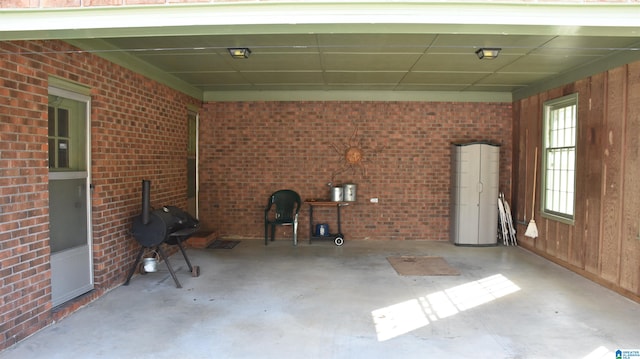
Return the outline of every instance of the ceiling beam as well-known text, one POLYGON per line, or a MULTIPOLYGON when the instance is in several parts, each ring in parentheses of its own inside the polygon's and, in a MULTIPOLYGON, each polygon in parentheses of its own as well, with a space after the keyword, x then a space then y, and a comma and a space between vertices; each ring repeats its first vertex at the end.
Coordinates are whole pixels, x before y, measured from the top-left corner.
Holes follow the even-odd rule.
POLYGON ((337 91, 332 91, 205 91, 203 97, 204 102, 253 101, 397 101, 410 102, 414 101, 423 102, 512 102, 512 95, 508 92, 483 92, 429 91, 337 91))

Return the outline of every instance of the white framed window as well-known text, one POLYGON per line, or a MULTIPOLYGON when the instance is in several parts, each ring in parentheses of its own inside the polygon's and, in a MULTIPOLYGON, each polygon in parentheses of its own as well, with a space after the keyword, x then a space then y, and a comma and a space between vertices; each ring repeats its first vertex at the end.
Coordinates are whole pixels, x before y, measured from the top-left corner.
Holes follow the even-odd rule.
POLYGON ((576 160, 577 125, 577 116, 578 94, 573 94, 544 102, 543 134, 542 179, 541 205, 543 215, 568 223, 573 223, 575 206, 576 160))

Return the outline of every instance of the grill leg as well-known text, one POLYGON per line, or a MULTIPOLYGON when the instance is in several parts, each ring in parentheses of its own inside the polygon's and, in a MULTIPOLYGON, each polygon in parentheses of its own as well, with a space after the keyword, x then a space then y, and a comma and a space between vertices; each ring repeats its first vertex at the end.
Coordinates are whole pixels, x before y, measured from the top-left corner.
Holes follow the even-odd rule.
MULTIPOLYGON (((200 273, 200 271, 199 266, 192 265, 187 255, 183 245, 182 244, 182 240, 178 240, 177 243, 182 253, 191 273, 192 277, 198 277, 200 273)), ((186 237, 182 239, 185 240, 189 237, 186 237)))
POLYGON ((136 269, 143 255, 145 248, 146 247, 141 247, 141 248, 138 254, 135 262, 124 284, 125 286, 129 285, 130 280, 135 272, 136 269))
POLYGON ((190 272, 193 272, 193 268, 188 258, 185 250, 181 242, 183 242, 179 239, 177 239, 176 242, 177 245, 180 249, 183 255, 188 266, 190 272))
POLYGON ((157 246, 157 248, 156 248, 158 252, 165 262, 171 275, 173 278, 177 288, 182 288, 182 287, 170 263, 168 258, 165 254, 161 247, 162 246, 157 246))

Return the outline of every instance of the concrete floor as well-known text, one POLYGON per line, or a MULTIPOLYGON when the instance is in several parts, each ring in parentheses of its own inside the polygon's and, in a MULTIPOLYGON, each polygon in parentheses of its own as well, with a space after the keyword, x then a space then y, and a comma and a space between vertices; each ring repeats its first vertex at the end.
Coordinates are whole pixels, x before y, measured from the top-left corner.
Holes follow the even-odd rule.
POLYGON ((302 242, 294 248, 290 241, 278 240, 266 247, 261 240, 243 240, 235 249, 189 250, 189 258, 202 269, 200 277, 192 278, 180 253, 170 257, 184 289, 177 289, 164 264, 159 264, 159 272, 134 276, 129 286, 121 286, 84 308, 0 354, 1 359, 22 358, 416 358, 615 358, 615 350, 640 348, 640 305, 522 249, 515 247, 457 247, 450 244, 419 241, 348 241, 340 248, 329 242, 302 242), (397 274, 385 258, 390 255, 422 255, 441 256, 462 273, 458 276, 403 277, 397 274))

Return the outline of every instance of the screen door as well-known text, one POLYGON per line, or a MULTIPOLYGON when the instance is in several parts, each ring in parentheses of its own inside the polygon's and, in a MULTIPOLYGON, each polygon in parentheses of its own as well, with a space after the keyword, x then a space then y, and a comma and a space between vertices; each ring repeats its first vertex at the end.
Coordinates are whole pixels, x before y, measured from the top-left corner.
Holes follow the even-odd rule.
POLYGON ((91 247, 91 236, 89 154, 89 138, 88 123, 90 102, 89 97, 64 90, 50 87, 49 92, 48 121, 49 173, 49 200, 52 302, 54 307, 93 289, 93 277, 91 247))

